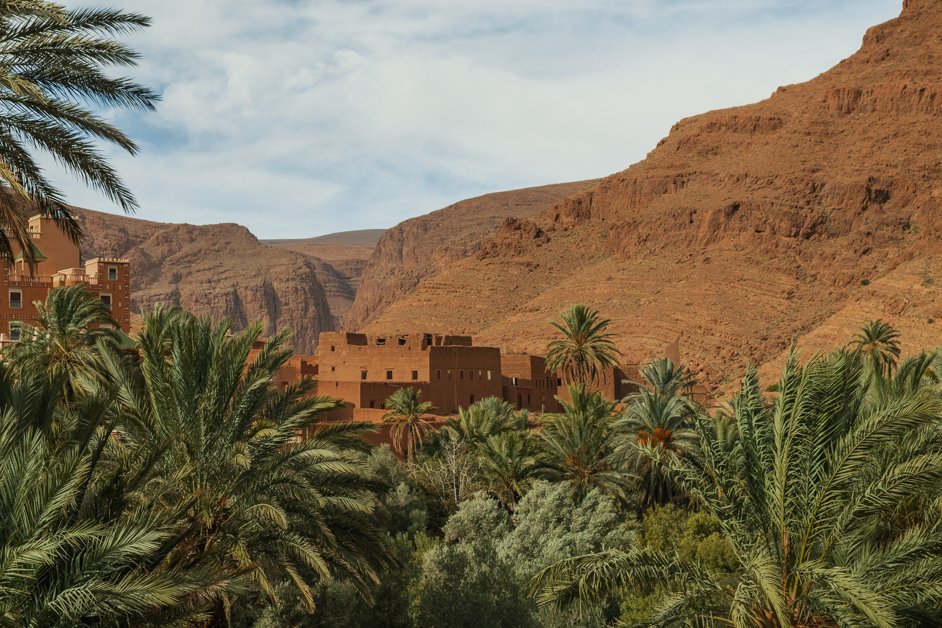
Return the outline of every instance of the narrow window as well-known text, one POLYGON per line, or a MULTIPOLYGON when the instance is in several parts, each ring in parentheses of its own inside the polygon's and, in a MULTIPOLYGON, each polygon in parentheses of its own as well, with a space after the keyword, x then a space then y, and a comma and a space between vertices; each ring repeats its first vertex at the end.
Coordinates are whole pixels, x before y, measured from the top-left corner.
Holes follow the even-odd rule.
POLYGON ((377 338, 376 340, 376 344, 380 346, 382 346, 386 344, 386 338, 377 338))
POLYGON ((518 386, 518 378, 516 377, 512 377, 512 386, 518 386))
POLYGON ((474 404, 475 402, 475 397, 474 395, 470 395, 469 400, 470 404, 474 404))
POLYGON ((468 373, 469 380, 473 380, 474 378, 474 370, 470 369, 469 368, 468 373))
POLYGON ((335 344, 330 346, 330 351, 333 352, 337 351, 336 350, 335 344))
POLYGON ((442 378, 442 373, 441 369, 436 369, 436 379, 441 380, 442 378))
POLYGON ((403 346, 406 344, 407 340, 407 338, 405 337, 399 337, 398 340, 398 345, 403 346))
POLYGON ((386 379, 388 380, 392 380, 393 378, 393 371, 391 370, 386 370, 386 379))
POLYGON ((371 408, 375 408, 375 402, 374 400, 370 400, 369 403, 369 407, 371 408))
POLYGON ((22 331, 22 323, 15 321, 11 321, 9 324, 9 331, 10 339, 14 341, 18 341, 21 339, 22 331))
POLYGON ((385 401, 381 401, 383 402, 380 402, 380 407, 381 409, 385 409, 385 401))
POLYGON ((115 266, 108 266, 108 281, 118 281, 118 268, 115 266))
POLYGON ((361 370, 361 380, 367 380, 368 375, 368 371, 366 370, 361 370))
POLYGON ((112 311, 112 299, 110 294, 101 294, 101 300, 104 306, 107 311, 112 311))
POLYGON ((330 370, 332 371, 330 372, 335 372, 336 368, 335 366, 331 366, 330 370))
POLYGON ((562 382, 561 378, 557 378, 556 383, 557 387, 561 387, 562 386, 562 382))
POLYGON ((447 373, 447 377, 450 381, 453 377, 453 371, 450 369, 448 369, 447 373))
POLYGON ((483 379, 483 370, 479 369, 478 372, 478 379, 483 379))
POLYGON ((487 370, 486 373, 486 377, 489 382, 492 378, 492 372, 491 370, 487 370))
POLYGON ((459 369, 458 374, 459 372, 459 379, 464 379, 464 371, 463 369, 459 369))
POLYGON ((414 370, 412 371, 411 372, 411 379, 414 381, 418 380, 418 371, 414 370))
POLYGON ((22 290, 9 290, 9 298, 10 308, 15 309, 22 309, 22 290))

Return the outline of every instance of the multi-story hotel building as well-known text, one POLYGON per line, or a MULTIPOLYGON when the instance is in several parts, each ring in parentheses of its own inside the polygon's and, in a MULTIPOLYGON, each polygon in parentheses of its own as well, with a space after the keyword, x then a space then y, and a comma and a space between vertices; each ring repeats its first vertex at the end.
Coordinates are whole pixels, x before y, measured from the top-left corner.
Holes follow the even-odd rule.
POLYGON ((82 264, 80 249, 49 217, 34 216, 28 220, 28 230, 31 240, 34 261, 32 272, 25 256, 16 243, 12 243, 15 255, 14 262, 0 261, 2 282, 0 289, 0 343, 18 340, 22 324, 36 321, 37 311, 34 302, 44 301, 48 292, 54 287, 82 285, 101 299, 120 328, 127 333, 130 329, 130 272, 128 259, 94 258, 82 264))

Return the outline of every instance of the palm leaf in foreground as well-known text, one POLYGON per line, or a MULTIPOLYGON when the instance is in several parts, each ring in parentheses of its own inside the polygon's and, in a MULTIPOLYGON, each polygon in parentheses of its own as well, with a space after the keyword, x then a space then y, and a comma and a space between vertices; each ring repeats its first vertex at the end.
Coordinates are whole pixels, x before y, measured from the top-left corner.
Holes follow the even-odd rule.
POLYGON ((574 599, 594 600, 649 577, 674 593, 650 620, 665 624, 707 623, 717 618, 740 625, 771 626, 867 625, 887 627, 927 620, 938 622, 942 591, 942 534, 933 505, 939 502, 942 472, 942 445, 939 441, 942 400, 928 389, 910 389, 874 402, 868 394, 869 380, 860 354, 840 352, 800 366, 793 356, 785 368, 775 400, 763 400, 754 370, 748 373, 727 417, 699 417, 696 422, 698 446, 694 454, 664 459, 659 451, 638 444, 639 452, 665 467, 702 508, 717 518, 740 563, 734 574, 695 569, 672 556, 608 552, 559 563, 537 577, 532 585, 542 603, 565 603, 574 599))

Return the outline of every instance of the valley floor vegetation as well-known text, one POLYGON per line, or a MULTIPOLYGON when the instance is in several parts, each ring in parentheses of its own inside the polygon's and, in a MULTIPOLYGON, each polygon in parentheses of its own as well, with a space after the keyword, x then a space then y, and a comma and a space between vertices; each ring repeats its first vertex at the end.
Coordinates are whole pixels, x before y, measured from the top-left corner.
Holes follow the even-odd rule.
POLYGON ((778 383, 764 388, 753 369, 746 370, 740 390, 722 409, 709 411, 684 396, 692 382, 690 371, 663 358, 644 367, 637 392, 617 404, 592 391, 591 380, 616 358, 603 318, 583 307, 564 312, 553 360, 575 380, 560 414, 532 417, 495 398, 478 401, 433 431, 426 420, 429 407, 413 389, 400 390, 386 404, 394 445, 370 449, 362 438, 373 426, 322 420, 340 402, 313 394, 308 382, 284 388, 275 385, 278 368, 291 355, 280 333, 253 352, 259 326, 232 335, 227 324, 160 307, 146 314, 143 330, 132 340, 113 330, 106 309, 80 287, 51 291, 36 324, 5 350, 0 365, 0 624, 12 626, 151 625, 483 627, 650 625, 823 626, 938 625, 942 620, 942 399, 939 386, 942 361, 934 352, 901 359, 896 331, 880 321, 869 323, 847 346, 803 363, 791 356, 778 383))

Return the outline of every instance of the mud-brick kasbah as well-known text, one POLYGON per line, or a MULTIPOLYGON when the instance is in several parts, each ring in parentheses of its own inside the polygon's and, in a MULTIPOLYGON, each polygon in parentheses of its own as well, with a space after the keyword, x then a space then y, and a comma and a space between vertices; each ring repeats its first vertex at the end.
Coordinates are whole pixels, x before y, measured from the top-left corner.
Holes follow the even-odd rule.
MULTIPOLYGON (((317 393, 344 400, 347 404, 327 417, 336 420, 356 420, 382 424, 386 400, 399 388, 413 388, 421 392, 421 400, 430 402, 438 420, 487 397, 501 398, 519 409, 538 414, 561 411, 560 399, 567 400, 569 396, 566 384, 560 374, 548 373, 544 356, 503 352, 498 347, 474 346, 471 336, 445 335, 422 332, 383 335, 343 332, 321 332, 316 356, 296 355, 282 368, 278 383, 283 387, 305 378, 315 380, 317 393)), ((597 387, 608 399, 619 400, 637 389, 635 383, 639 378, 639 365, 625 364, 607 369, 597 387)), ((383 425, 374 440, 380 442, 388 439, 388 426, 383 425)), ((676 342, 667 348, 668 357, 678 361, 676 342)))
POLYGON ((130 271, 128 259, 94 258, 82 264, 80 249, 58 227, 52 218, 35 216, 28 220, 28 231, 32 244, 33 269, 17 243, 13 243, 13 262, 0 261, 7 268, 1 273, 3 285, 0 289, 0 345, 18 341, 22 325, 34 322, 38 314, 35 302, 44 301, 47 293, 52 287, 82 285, 101 299, 120 328, 127 333, 130 329, 130 271))
MULTIPOLYGON (((294 355, 280 371, 278 385, 285 387, 306 378, 316 381, 315 392, 344 400, 347 404, 327 417, 334 420, 356 420, 382 424, 386 400, 399 388, 410 387, 421 391, 422 400, 430 402, 437 417, 452 415, 462 408, 489 397, 501 398, 517 408, 538 414, 561 411, 559 399, 569 398, 565 383, 558 373, 548 373, 544 356, 502 352, 499 348, 474 345, 470 336, 434 334, 422 331, 382 336, 343 332, 322 332, 316 356, 294 355)), ((35 303, 43 301, 48 291, 57 286, 83 285, 103 301, 120 329, 131 333, 131 269, 127 259, 94 258, 82 264, 80 250, 49 217, 33 216, 27 224, 33 247, 33 269, 15 244, 13 265, 6 262, 0 305, 0 346, 19 340, 21 326, 35 321, 38 313, 35 303)), ((620 400, 635 389, 639 365, 623 364, 606 371, 597 388, 609 399, 620 400)), ((666 348, 666 356, 679 361, 679 348, 676 342, 666 348)), ((388 430, 381 430, 375 440, 386 440, 388 430)))

